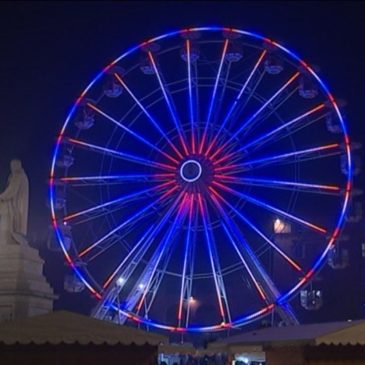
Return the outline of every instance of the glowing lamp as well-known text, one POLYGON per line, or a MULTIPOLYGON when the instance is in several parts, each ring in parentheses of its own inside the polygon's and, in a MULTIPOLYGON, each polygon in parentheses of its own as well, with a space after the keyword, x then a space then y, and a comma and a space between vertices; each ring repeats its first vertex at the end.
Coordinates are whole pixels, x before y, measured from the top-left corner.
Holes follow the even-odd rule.
POLYGON ((278 218, 274 220, 274 233, 278 234, 289 233, 291 232, 291 226, 290 224, 285 222, 278 218))
POLYGON ((120 276, 117 280, 117 285, 122 286, 125 282, 125 278, 121 277, 120 276))

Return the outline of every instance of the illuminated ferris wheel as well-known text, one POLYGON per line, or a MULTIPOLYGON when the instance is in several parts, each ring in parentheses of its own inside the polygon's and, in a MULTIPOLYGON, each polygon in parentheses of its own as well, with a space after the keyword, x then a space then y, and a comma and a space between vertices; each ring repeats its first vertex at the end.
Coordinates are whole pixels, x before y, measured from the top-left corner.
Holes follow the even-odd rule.
POLYGON ((154 38, 127 51, 101 71, 80 95, 68 116, 59 135, 53 158, 50 182, 50 197, 53 225, 67 261, 77 276, 99 301, 94 313, 97 318, 108 318, 121 323, 131 321, 173 331, 212 331, 243 325, 277 310, 288 323, 297 321, 287 301, 307 284, 321 266, 341 231, 351 191, 351 160, 350 145, 345 123, 335 100, 315 71, 295 54, 272 40, 250 32, 233 29, 207 27, 181 30, 154 38), (285 242, 284 235, 295 234, 312 242, 305 257, 298 254, 294 245, 285 242))

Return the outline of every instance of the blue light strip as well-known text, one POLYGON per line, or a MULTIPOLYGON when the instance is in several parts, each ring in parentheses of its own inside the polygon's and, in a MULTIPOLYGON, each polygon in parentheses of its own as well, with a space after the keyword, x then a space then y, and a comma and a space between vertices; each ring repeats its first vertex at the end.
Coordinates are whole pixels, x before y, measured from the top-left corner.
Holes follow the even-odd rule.
MULTIPOLYGON (((262 186, 268 188, 276 188, 276 186, 281 186, 281 187, 285 186, 290 187, 298 187, 306 189, 324 190, 327 191, 340 192, 340 188, 338 186, 330 185, 324 185, 307 183, 303 183, 292 181, 287 181, 271 179, 265 179, 242 177, 234 177, 222 175, 215 175, 220 179, 225 180, 226 183, 238 184, 243 185, 252 185, 256 186, 257 185, 262 186)), ((288 190, 293 191, 289 187, 288 190)))
MULTIPOLYGON (((101 238, 89 246, 81 252, 79 253, 79 257, 82 257, 108 238, 118 231, 137 218, 138 218, 150 209, 164 198, 164 195, 163 195, 151 203, 146 206, 142 209, 124 221, 101 238)), ((173 190, 177 190, 177 187, 174 187, 173 190)))
POLYGON ((297 72, 278 90, 257 110, 254 114, 243 123, 241 123, 241 125, 239 129, 228 138, 228 139, 219 149, 218 147, 217 151, 211 156, 214 157, 217 155, 245 129, 249 128, 248 127, 263 110, 278 96, 301 74, 297 72))
POLYGON ((242 198, 256 205, 264 208, 270 211, 277 213, 294 221, 312 229, 323 234, 327 234, 327 230, 321 227, 311 223, 303 219, 286 212, 267 203, 263 201, 246 194, 239 192, 231 188, 225 186, 218 183, 213 182, 213 184, 221 188, 222 189, 242 198))
POLYGON ((259 58, 250 73, 242 87, 238 95, 232 104, 218 131, 214 139, 210 144, 208 149, 206 153, 208 154, 213 146, 214 144, 217 140, 221 132, 224 128, 236 107, 253 76, 261 63, 267 52, 267 50, 263 50, 259 58))
MULTIPOLYGON (((99 181, 110 180, 133 181, 140 180, 146 183, 149 179, 152 180, 168 180, 176 174, 170 173, 161 173, 159 174, 142 174, 120 175, 107 175, 85 176, 69 176, 57 179, 59 181, 69 183, 76 182, 74 183, 88 181, 99 181)), ((152 181, 155 182, 157 181, 152 181)))
POLYGON ((185 202, 186 200, 186 195, 180 205, 174 221, 162 239, 155 253, 159 255, 158 256, 147 283, 146 283, 143 294, 141 298, 137 307, 137 315, 140 310, 147 294, 149 290, 151 283, 154 277, 155 273, 163 255, 167 249, 168 246, 171 245, 171 237, 175 232, 177 228, 182 222, 185 216, 186 210, 185 202))
POLYGON ((133 136, 140 141, 144 143, 148 146, 154 150, 158 152, 171 161, 176 164, 178 164, 178 161, 170 156, 170 155, 160 149, 143 137, 123 124, 118 121, 114 118, 109 115, 92 104, 88 103, 88 106, 104 117, 112 122, 116 125, 124 130, 133 136))
POLYGON ((151 52, 148 52, 149 57, 153 66, 159 85, 161 89, 167 105, 173 120, 176 128, 178 132, 180 141, 184 150, 185 154, 188 155, 188 152, 182 127, 174 107, 167 93, 166 88, 163 82, 157 66, 153 56, 151 52))
POLYGON ((200 208, 201 216, 203 223, 204 230, 208 251, 212 271, 213 275, 216 292, 220 311, 223 323, 226 323, 226 321, 224 309, 221 295, 218 282, 216 264, 215 266, 213 255, 213 244, 210 230, 209 229, 207 221, 208 219, 208 213, 202 201, 200 193, 198 196, 198 200, 200 208))
MULTIPOLYGON (((224 167, 217 167, 216 171, 228 170, 232 167, 242 167, 249 166, 260 163, 272 162, 276 162, 290 157, 299 156, 322 151, 339 148, 339 144, 336 143, 332 144, 316 147, 311 148, 283 154, 266 157, 254 160, 250 160, 245 162, 241 164, 232 165, 228 165, 224 167)), ((214 163, 218 164, 222 160, 219 160, 214 163)))
POLYGON ((246 128, 247 128, 250 123, 278 96, 298 77, 300 73, 298 72, 297 72, 278 90, 254 113, 248 120, 244 122, 241 126, 230 138, 227 142, 228 143, 231 141, 246 128))
POLYGON ((139 191, 131 194, 128 194, 124 196, 117 199, 111 200, 109 201, 84 210, 69 214, 63 218, 63 221, 67 221, 76 217, 90 213, 96 210, 104 208, 109 206, 115 204, 123 202, 127 202, 141 196, 142 195, 147 194, 156 190, 163 188, 163 186, 161 186, 166 184, 161 184, 157 186, 139 191))
POLYGON ((297 263, 292 259, 283 251, 272 241, 264 234, 246 217, 235 208, 235 207, 222 197, 220 196, 221 200, 242 220, 253 230, 272 247, 293 267, 298 271, 301 272, 303 271, 299 264, 297 263))
POLYGON ((181 282, 180 297, 178 313, 178 327, 181 327, 182 313, 185 286, 186 282, 186 275, 187 267, 188 255, 190 250, 191 242, 191 235, 193 210, 194 202, 192 196, 190 199, 189 214, 189 218, 187 231, 185 243, 185 250, 183 266, 182 277, 181 282))
POLYGON ((191 123, 191 145, 192 153, 195 153, 195 134, 194 129, 195 129, 194 125, 195 123, 193 103, 192 87, 191 66, 191 52, 190 48, 191 44, 189 39, 187 39, 186 42, 187 59, 188 73, 188 79, 189 99, 190 123, 191 123))
POLYGON ((262 299, 267 302, 267 299, 265 294, 259 283, 256 279, 242 255, 240 251, 228 229, 224 223, 222 223, 223 228, 227 236, 230 243, 231 243, 240 259, 249 275, 259 294, 261 298, 262 299))
POLYGON ((145 241, 145 239, 151 232, 155 227, 153 226, 155 225, 151 225, 144 233, 140 239, 134 244, 132 248, 126 256, 120 263, 110 276, 108 278, 103 285, 104 290, 110 284, 120 271, 121 269, 130 258, 141 245, 141 243, 145 241))
POLYGON ((283 130, 298 122, 299 121, 324 108, 326 106, 323 104, 321 104, 316 107, 289 121, 289 122, 285 123, 279 127, 269 132, 264 134, 256 139, 246 144, 240 148, 237 152, 243 151, 244 150, 268 138, 269 138, 283 130))
MULTIPOLYGON (((148 250, 151 244, 156 237, 159 233, 164 225, 170 218, 177 206, 181 199, 183 195, 183 192, 181 192, 168 209, 162 216, 162 217, 156 225, 152 225, 147 231, 144 235, 143 237, 149 236, 143 245, 142 244, 141 250, 148 250), (152 232, 151 230, 152 227, 152 232), (149 232, 151 233, 146 233, 149 232)), ((126 257, 114 273, 110 276, 106 282, 105 282, 103 287, 107 286, 113 278, 111 277, 116 275, 117 274, 115 273, 120 271, 121 266, 123 266, 127 259, 126 257)), ((132 255, 128 254, 128 258, 132 255)), ((135 244, 139 246, 139 243, 135 244)), ((127 276, 125 279, 128 280, 127 276)), ((134 252, 134 246, 133 248, 132 252, 133 250, 134 252)))
POLYGON ((199 149, 199 153, 202 153, 204 146, 211 117, 216 97, 219 82, 223 65, 228 45, 228 39, 226 39, 224 43, 224 45, 222 53, 218 70, 215 82, 211 99, 209 108, 205 127, 203 135, 199 149))
POLYGON ((154 162, 154 161, 137 156, 125 153, 115 150, 88 143, 78 140, 71 138, 67 138, 66 141, 72 144, 79 146, 85 147, 98 152, 104 152, 110 154, 128 161, 148 166, 153 166, 157 168, 171 171, 175 171, 175 167, 161 163, 154 162))
POLYGON ((181 159, 182 155, 171 141, 167 135, 159 125, 157 121, 154 118, 142 104, 139 100, 129 88, 126 84, 117 73, 115 76, 117 79, 125 89, 135 102, 140 108, 148 118, 156 129, 158 130, 163 137, 177 154, 181 159))

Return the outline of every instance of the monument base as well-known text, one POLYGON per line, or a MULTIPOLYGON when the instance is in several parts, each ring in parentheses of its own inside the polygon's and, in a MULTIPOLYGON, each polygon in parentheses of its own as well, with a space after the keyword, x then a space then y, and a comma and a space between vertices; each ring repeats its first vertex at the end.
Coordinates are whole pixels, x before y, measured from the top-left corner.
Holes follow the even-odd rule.
POLYGON ((53 311, 53 301, 57 298, 43 274, 43 268, 44 262, 40 257, 37 250, 31 247, 27 244, 6 244, 0 243, 0 321, 3 321, 27 317, 47 313, 53 311))

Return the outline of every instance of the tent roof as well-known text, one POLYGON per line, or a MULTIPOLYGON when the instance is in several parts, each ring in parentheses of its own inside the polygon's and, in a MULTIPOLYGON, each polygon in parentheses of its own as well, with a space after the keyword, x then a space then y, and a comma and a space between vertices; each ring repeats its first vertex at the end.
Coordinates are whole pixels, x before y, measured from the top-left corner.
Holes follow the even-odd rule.
POLYGON ((164 344, 159 346, 159 353, 168 354, 189 354, 193 355, 197 352, 196 351, 195 347, 190 343, 184 342, 186 343, 179 344, 181 343, 172 343, 168 344, 164 343, 164 344))
POLYGON ((247 332, 218 341, 215 346, 219 348, 219 344, 225 345, 229 347, 236 346, 272 345, 279 344, 289 344, 295 342, 300 342, 319 345, 320 344, 358 344, 365 345, 365 320, 358 320, 360 321, 334 322, 315 324, 308 324, 284 327, 273 327, 247 332))
POLYGON ((351 325, 330 333, 319 336, 314 340, 317 345, 323 344, 330 345, 330 344, 339 345, 354 345, 358 344, 361 345, 365 345, 365 321, 364 320, 360 321, 349 322, 353 325, 351 325))
POLYGON ((17 343, 26 344, 30 343, 43 344, 47 343, 56 344, 64 343, 69 344, 79 343, 82 344, 102 344, 104 343, 112 345, 118 344, 129 345, 133 343, 139 345, 147 344, 156 345, 162 342, 168 343, 168 338, 164 336, 130 327, 122 326, 75 313, 64 311, 56 311, 51 313, 2 323, 0 323, 0 342, 7 344, 13 344, 17 343))

